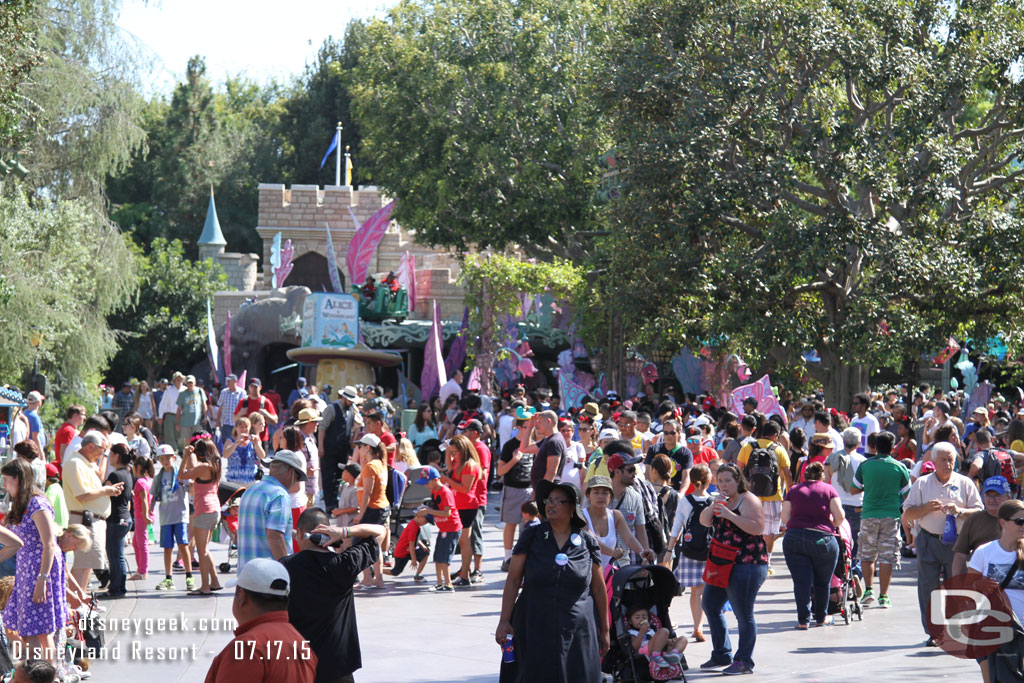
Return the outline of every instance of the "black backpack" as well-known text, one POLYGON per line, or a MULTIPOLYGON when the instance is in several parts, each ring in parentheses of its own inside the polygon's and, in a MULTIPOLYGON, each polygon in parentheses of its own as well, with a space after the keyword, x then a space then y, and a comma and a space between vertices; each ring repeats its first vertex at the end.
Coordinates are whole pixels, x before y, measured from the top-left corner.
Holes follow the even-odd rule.
POLYGON ((779 489, 778 481, 779 475, 779 468, 773 444, 771 448, 763 448, 759 444, 754 446, 743 472, 749 483, 749 490, 759 497, 765 498, 775 496, 779 489))
POLYGON ((711 498, 704 501, 698 501, 690 494, 686 494, 686 500, 692 505, 692 510, 683 530, 681 538, 681 551, 684 556, 693 560, 706 561, 708 557, 709 536, 711 529, 700 523, 699 518, 702 511, 712 504, 711 498))
POLYGON ((1007 482, 1011 491, 1015 496, 1018 490, 1017 479, 1017 473, 1012 454, 1002 449, 993 449, 985 451, 979 451, 983 457, 983 462, 977 477, 982 484, 989 477, 1002 476, 1007 482))
POLYGON ((152 454, 151 456, 155 461, 156 457, 156 451, 159 445, 158 441, 151 430, 144 426, 140 426, 139 432, 146 441, 150 448, 152 454))

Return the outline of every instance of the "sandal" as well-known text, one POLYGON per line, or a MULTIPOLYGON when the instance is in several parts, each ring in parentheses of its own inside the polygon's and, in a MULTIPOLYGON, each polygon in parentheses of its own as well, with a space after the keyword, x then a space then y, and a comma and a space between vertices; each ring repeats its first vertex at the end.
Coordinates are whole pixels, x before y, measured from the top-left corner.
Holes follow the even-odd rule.
POLYGON ((806 624, 802 624, 798 623, 795 627, 796 630, 808 630, 810 625, 806 624))
POLYGON ((213 591, 218 591, 223 590, 224 587, 219 585, 217 586, 211 586, 210 590, 213 591))
POLYGON ((693 640, 696 642, 705 642, 706 639, 703 633, 699 631, 695 631, 692 635, 693 640))
POLYGON ((204 592, 197 589, 195 590, 186 592, 188 596, 208 596, 212 595, 212 592, 204 592))

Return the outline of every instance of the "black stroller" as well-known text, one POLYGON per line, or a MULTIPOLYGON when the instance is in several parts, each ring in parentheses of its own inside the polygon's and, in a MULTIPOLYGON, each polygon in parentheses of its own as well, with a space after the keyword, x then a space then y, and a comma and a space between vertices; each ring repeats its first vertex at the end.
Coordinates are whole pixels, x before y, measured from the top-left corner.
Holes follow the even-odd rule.
MULTIPOLYGON (((611 647, 602 662, 602 671, 613 676, 616 683, 647 683, 653 681, 646 658, 634 652, 631 646, 626 613, 628 605, 644 605, 651 614, 654 627, 667 628, 675 636, 669 613, 670 605, 678 590, 678 582, 670 569, 657 565, 649 566, 629 565, 615 572, 611 580, 610 608, 611 628, 611 647)), ((685 658, 680 661, 681 670, 687 670, 685 658)), ((674 680, 686 680, 684 674, 674 680)))
POLYGON ((830 615, 840 615, 848 625, 854 616, 859 621, 863 619, 862 610, 853 580, 852 547, 840 534, 835 534, 840 550, 830 589, 828 611, 830 615))

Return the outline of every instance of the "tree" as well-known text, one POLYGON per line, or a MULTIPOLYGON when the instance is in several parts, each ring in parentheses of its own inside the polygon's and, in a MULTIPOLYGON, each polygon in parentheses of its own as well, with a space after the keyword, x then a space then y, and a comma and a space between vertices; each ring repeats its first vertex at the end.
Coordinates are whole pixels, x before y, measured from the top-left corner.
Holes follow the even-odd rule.
POLYGON ((433 0, 425 3, 405 0, 391 10, 386 20, 371 21, 351 89, 363 144, 363 156, 371 162, 371 180, 398 199, 394 218, 416 230, 418 241, 465 250, 472 245, 482 248, 519 244, 533 254, 548 258, 553 254, 579 261, 586 250, 578 232, 592 230, 599 221, 593 198, 596 187, 596 158, 607 142, 598 101, 592 95, 598 50, 614 36, 613 4, 597 0, 433 0))
POLYGON ((358 126, 352 115, 350 88, 353 78, 353 71, 367 40, 366 25, 357 19, 347 25, 343 41, 328 37, 319 49, 315 63, 308 66, 283 105, 285 110, 280 123, 281 134, 286 143, 283 148, 282 179, 285 183, 303 184, 334 185, 335 167, 333 155, 321 170, 320 164, 338 123, 343 123, 340 146, 341 154, 350 146, 356 169, 354 183, 364 176, 364 162, 359 154, 361 136, 358 126))
POLYGON ((203 358, 202 346, 207 342, 206 313, 207 300, 226 287, 226 278, 220 266, 209 260, 193 261, 186 259, 182 242, 156 238, 147 254, 136 252, 140 282, 138 296, 112 316, 112 325, 123 340, 122 346, 112 364, 110 378, 116 381, 127 379, 138 368, 143 368, 151 385, 161 370, 188 368, 203 358))
POLYGON ((19 148, 22 129, 22 120, 32 108, 20 91, 32 67, 38 64, 39 56, 29 24, 33 0, 10 0, 0 5, 0 148, 19 148))
POLYGON ((807 368, 825 384, 830 404, 841 405, 867 384, 869 367, 895 367, 940 348, 954 332, 984 339, 997 327, 1020 341, 1021 277, 1024 273, 1024 226, 1011 198, 1020 193, 1024 90, 1017 68, 1024 53, 1024 9, 1012 1, 907 3, 899 0, 725 0, 719 2, 642 0, 635 5, 622 37, 609 48, 604 96, 625 158, 620 170, 627 194, 612 212, 618 228, 605 246, 608 285, 618 289, 627 317, 647 339, 668 338, 680 344, 727 334, 730 344, 771 366, 799 364, 802 350, 815 348, 821 356, 820 370, 807 368))
POLYGON ((105 317, 136 292, 135 266, 125 236, 85 201, 31 200, 22 193, 0 199, 0 283, 0 319, 4 327, 4 342, 0 347, 0 376, 10 381, 27 380, 37 353, 41 371, 49 375, 57 391, 78 391, 98 377, 118 347, 105 317), (42 341, 36 350, 32 340, 42 341))
POLYGON ((263 88, 244 78, 228 78, 219 93, 208 80, 204 60, 199 56, 189 59, 184 80, 177 85, 169 103, 156 97, 147 104, 144 117, 148 146, 137 153, 130 168, 108 179, 107 190, 114 209, 113 218, 145 245, 157 238, 181 240, 189 255, 195 256, 212 186, 217 192, 219 217, 231 249, 261 253, 262 245, 254 230, 258 209, 257 183, 277 176, 282 142, 279 120, 284 110, 282 92, 274 83, 263 88))

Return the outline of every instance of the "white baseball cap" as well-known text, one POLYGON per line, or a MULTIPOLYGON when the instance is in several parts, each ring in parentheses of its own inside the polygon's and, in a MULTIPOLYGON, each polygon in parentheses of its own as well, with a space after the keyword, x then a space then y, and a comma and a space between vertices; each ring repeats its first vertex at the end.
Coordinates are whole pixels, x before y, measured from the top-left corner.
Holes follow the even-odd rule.
POLYGON ((306 469, 306 461, 303 454, 288 450, 279 450, 274 453, 273 457, 260 462, 265 466, 269 466, 273 462, 281 462, 297 470, 300 480, 304 480, 307 478, 306 469))
POLYGON ((375 448, 379 447, 381 444, 380 438, 375 435, 371 433, 367 433, 357 441, 357 443, 366 445, 375 448))
POLYGON ((252 592, 278 596, 287 596, 289 592, 290 582, 288 573, 284 566, 279 561, 263 558, 256 558, 246 563, 239 574, 236 585, 252 592))
POLYGON ((598 437, 598 441, 605 440, 617 440, 620 436, 618 430, 611 428, 606 428, 600 432, 598 437))
POLYGON ((157 446, 156 453, 157 457, 167 455, 174 456, 176 453, 174 447, 168 444, 160 444, 157 446))

